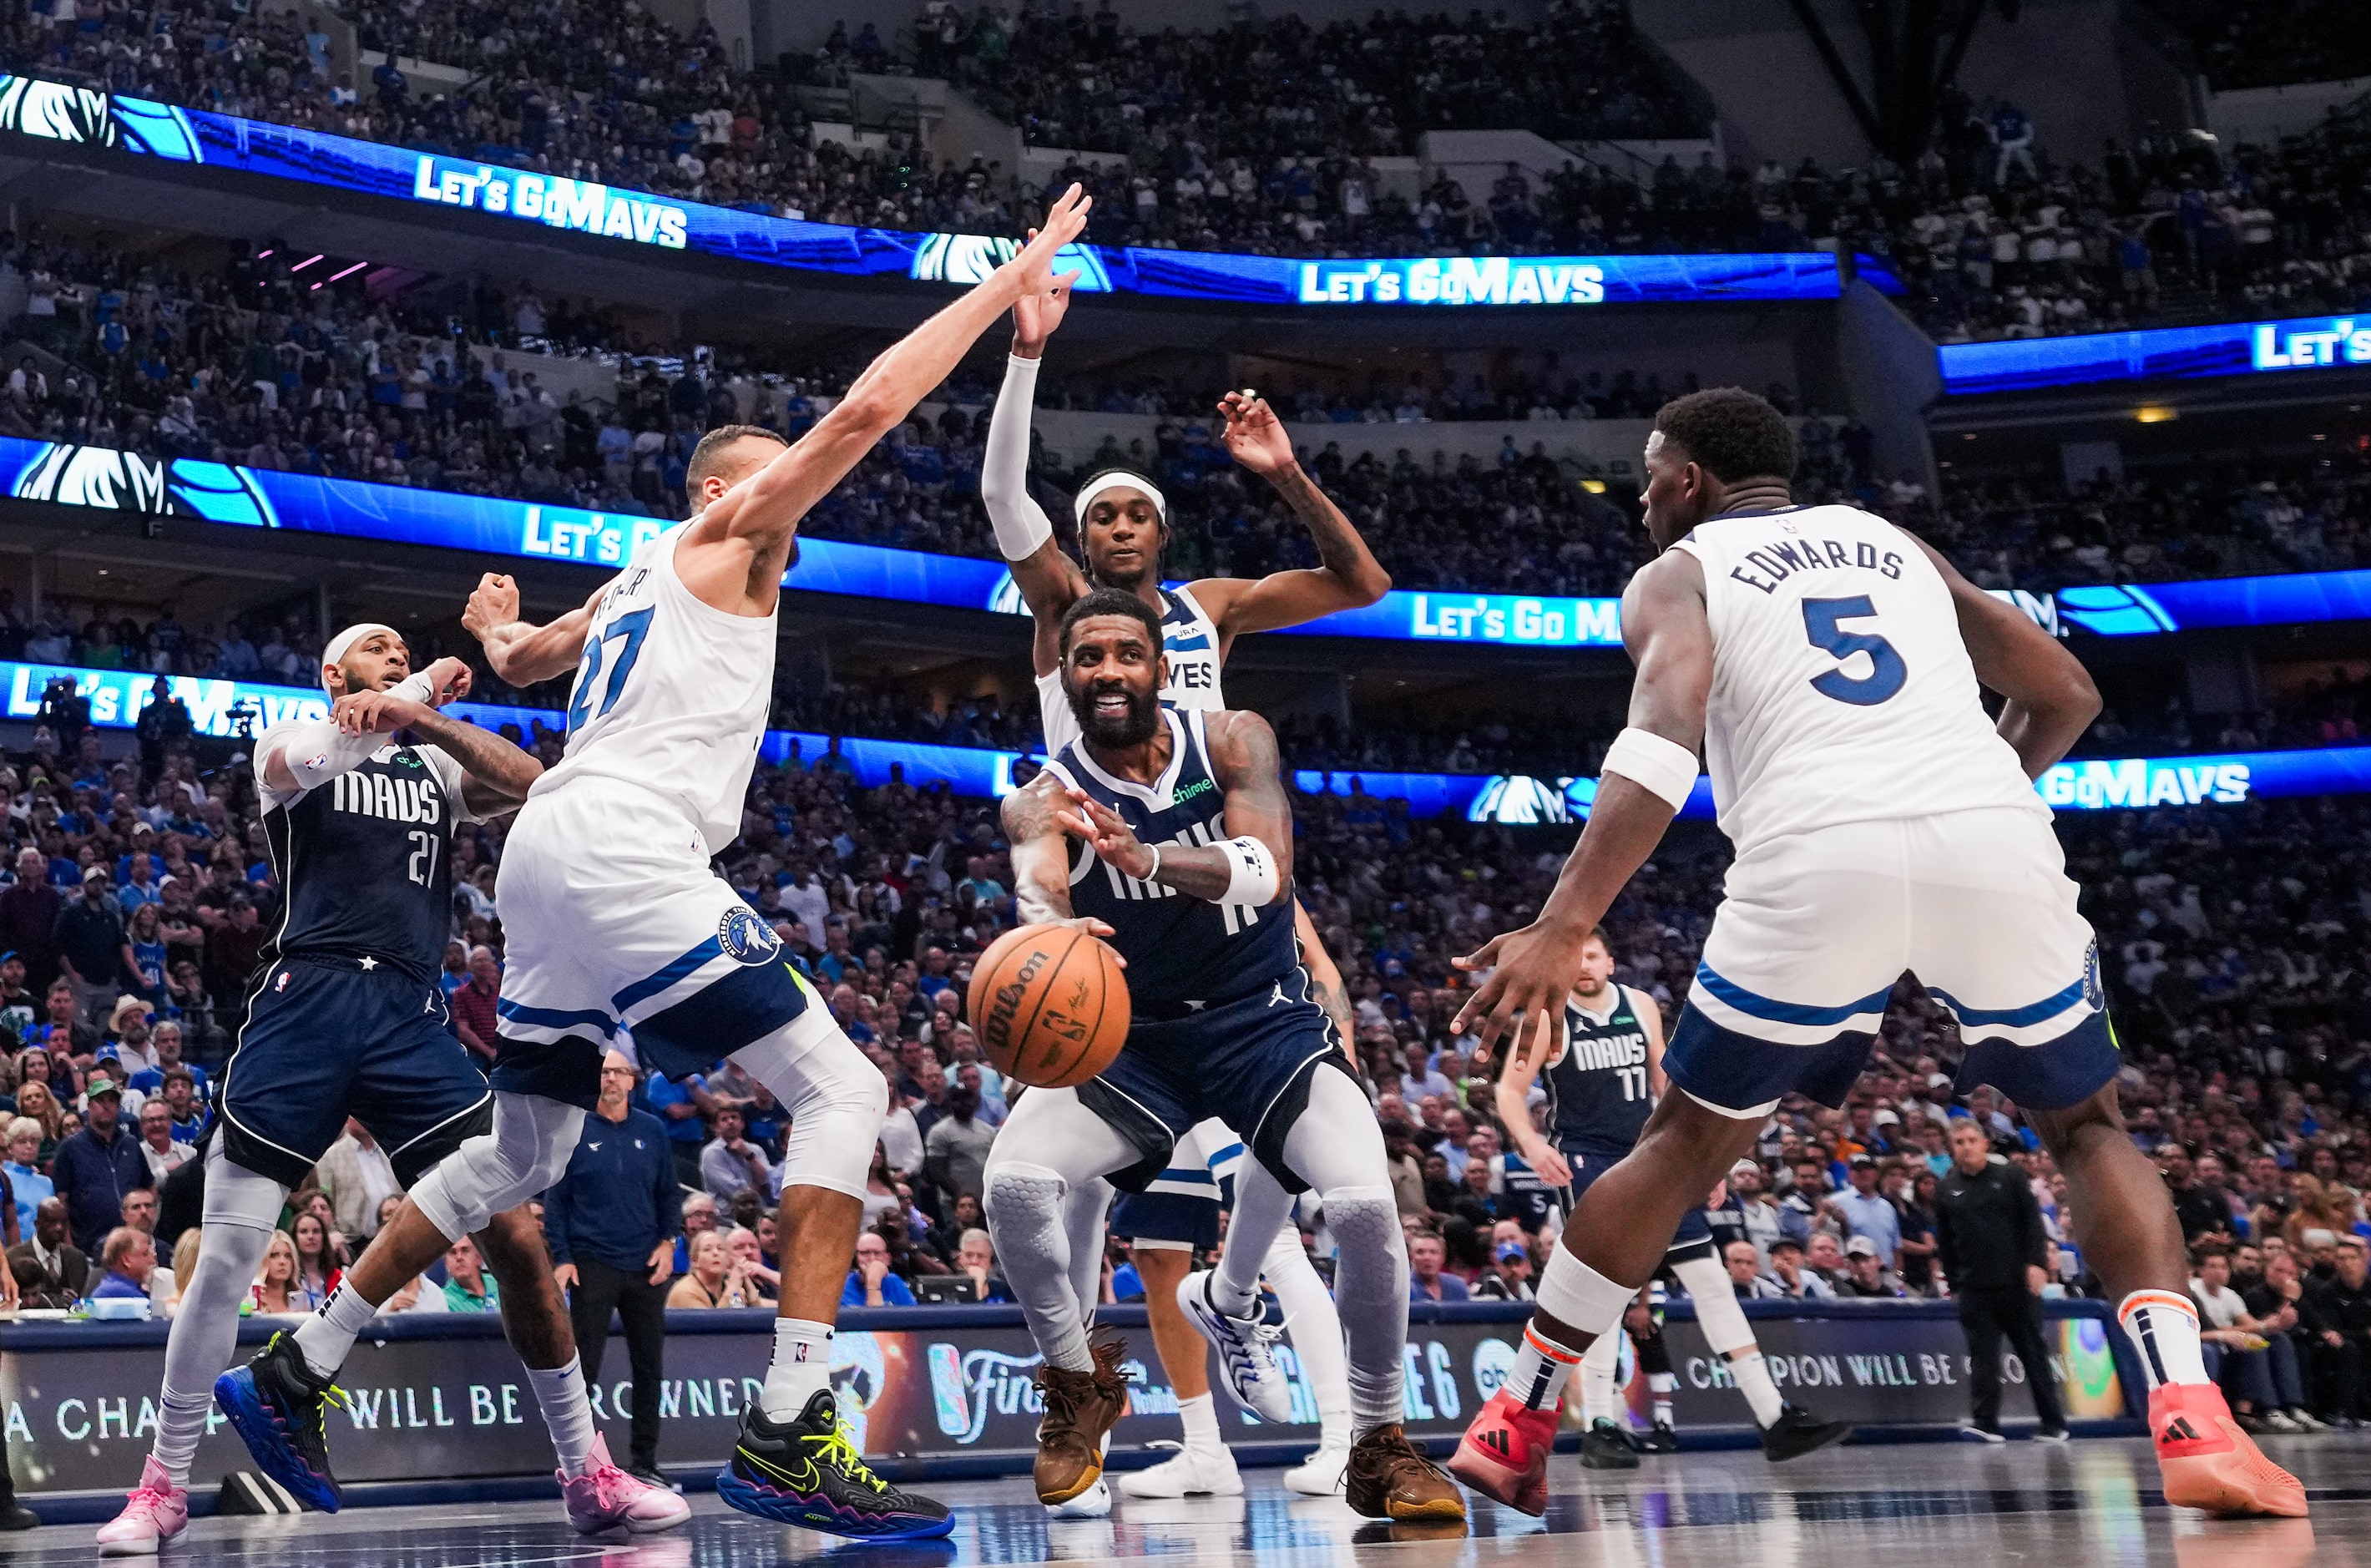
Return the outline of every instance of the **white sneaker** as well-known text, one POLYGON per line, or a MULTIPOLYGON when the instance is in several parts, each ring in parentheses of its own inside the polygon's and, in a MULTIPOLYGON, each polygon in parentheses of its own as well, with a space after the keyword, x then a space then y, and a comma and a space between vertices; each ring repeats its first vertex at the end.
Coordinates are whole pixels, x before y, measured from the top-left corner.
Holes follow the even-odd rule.
POLYGON ((1178 1498, 1192 1495, 1238 1495, 1245 1490, 1232 1456, 1222 1445, 1213 1453, 1202 1453, 1187 1446, 1154 1466, 1123 1474, 1117 1483, 1120 1493, 1135 1499, 1178 1498))
POLYGON ((1291 1388, 1273 1352, 1282 1330, 1266 1323, 1265 1311, 1255 1300, 1253 1318, 1236 1318, 1220 1308, 1213 1298, 1214 1271, 1190 1272, 1177 1286, 1177 1301, 1181 1310, 1218 1352, 1227 1383, 1239 1402, 1266 1423, 1287 1424, 1292 1417, 1291 1388))
POLYGON ((2271 1432, 2284 1434, 2297 1434, 2308 1430, 2282 1411, 2273 1410, 2263 1412, 2261 1418, 2271 1432))
POLYGON ((2297 1425, 2301 1431, 2308 1433, 2325 1433, 2332 1430, 2331 1425, 2301 1408, 2294 1408, 2287 1411, 2290 1420, 2297 1425))
POLYGON ((1048 1519, 1098 1519, 1109 1516, 1113 1506, 1112 1492, 1105 1479, 1100 1477, 1090 1488, 1064 1503, 1044 1504, 1048 1519))
POLYGON ((1282 1484, 1290 1491, 1306 1495, 1325 1496, 1341 1494, 1344 1490, 1350 1446, 1346 1434, 1330 1434, 1302 1464, 1289 1469, 1282 1475, 1282 1484))
POLYGON ((2005 1436, 1998 1432, 1989 1431, 1972 1425, 1964 1425, 1959 1429, 1961 1439, 1990 1444, 2002 1444, 2006 1442, 2005 1436))

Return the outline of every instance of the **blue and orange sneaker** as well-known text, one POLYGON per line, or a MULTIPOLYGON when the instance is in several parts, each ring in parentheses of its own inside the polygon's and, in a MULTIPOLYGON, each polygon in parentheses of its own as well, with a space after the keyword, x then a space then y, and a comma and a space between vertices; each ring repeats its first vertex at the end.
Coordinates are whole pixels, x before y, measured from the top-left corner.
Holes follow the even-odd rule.
POLYGON ((871 1539, 926 1539, 946 1537, 954 1527, 951 1510, 943 1504, 898 1489, 873 1474, 839 1424, 833 1394, 828 1389, 814 1395, 798 1418, 782 1423, 770 1421, 754 1405, 746 1411, 734 1454, 717 1477, 717 1493, 729 1506, 767 1519, 850 1538, 871 1539))
POLYGON ((294 1495, 323 1512, 336 1513, 340 1506, 340 1490, 330 1468, 326 1448, 326 1413, 330 1403, 345 1404, 345 1395, 328 1379, 314 1373, 289 1331, 277 1331, 249 1365, 225 1373, 214 1383, 214 1400, 261 1469, 294 1495))

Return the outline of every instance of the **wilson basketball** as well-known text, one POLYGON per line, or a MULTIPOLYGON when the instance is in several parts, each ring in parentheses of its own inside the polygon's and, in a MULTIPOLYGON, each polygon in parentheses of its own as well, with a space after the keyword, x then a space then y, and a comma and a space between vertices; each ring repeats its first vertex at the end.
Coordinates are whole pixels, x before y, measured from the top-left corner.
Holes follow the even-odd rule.
POLYGON ((976 964, 967 997, 970 1023, 986 1058, 999 1073, 1035 1087, 1075 1086, 1103 1071, 1121 1050, 1130 1021, 1130 1002, 1117 954, 1097 936, 1067 926, 1042 924, 1019 927, 995 941, 976 964))

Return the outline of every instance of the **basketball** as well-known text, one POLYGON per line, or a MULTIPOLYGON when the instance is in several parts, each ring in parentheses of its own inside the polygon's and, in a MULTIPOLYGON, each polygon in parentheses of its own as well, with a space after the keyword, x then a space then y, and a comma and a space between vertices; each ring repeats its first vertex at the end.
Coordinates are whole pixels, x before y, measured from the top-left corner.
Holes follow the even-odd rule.
POLYGON ((1102 940, 1085 932, 1055 923, 1021 926, 997 939, 979 958, 970 982, 967 1011, 984 1056, 998 1072, 1034 1087, 1062 1087, 1081 1084, 1106 1068, 1123 1045, 1130 1021, 1130 1002, 1118 956, 1102 940))

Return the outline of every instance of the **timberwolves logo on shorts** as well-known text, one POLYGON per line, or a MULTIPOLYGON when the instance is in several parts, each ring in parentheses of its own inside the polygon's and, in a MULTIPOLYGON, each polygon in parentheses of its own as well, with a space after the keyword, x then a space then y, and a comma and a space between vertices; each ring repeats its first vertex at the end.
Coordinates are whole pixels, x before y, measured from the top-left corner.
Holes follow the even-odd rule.
POLYGON ((718 941, 722 951, 742 964, 753 966, 768 962, 779 954, 781 945, 776 934, 758 912, 745 905, 738 905, 725 913, 718 927, 718 941))
POLYGON ((2104 1009, 2104 993, 2099 970, 2099 946, 2095 936, 2088 948, 2082 979, 2083 996, 2086 1004, 2094 1009, 2104 1009))

